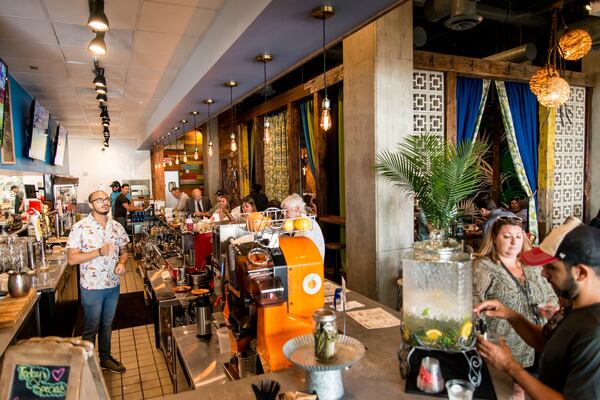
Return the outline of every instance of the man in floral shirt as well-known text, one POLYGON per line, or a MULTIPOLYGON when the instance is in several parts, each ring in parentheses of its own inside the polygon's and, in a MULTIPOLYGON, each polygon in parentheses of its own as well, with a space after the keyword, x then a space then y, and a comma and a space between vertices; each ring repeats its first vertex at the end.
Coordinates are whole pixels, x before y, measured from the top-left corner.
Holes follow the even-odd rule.
POLYGON ((112 324, 115 314, 120 292, 120 276, 126 272, 126 264, 128 260, 127 245, 129 239, 123 227, 117 222, 108 216, 111 207, 110 198, 104 191, 95 191, 89 195, 88 199, 92 213, 72 226, 67 245, 68 251, 68 261, 70 265, 79 265, 80 271, 81 301, 84 312, 84 326, 82 339, 95 343, 96 336, 99 332, 98 346, 101 367, 115 373, 125 373, 125 367, 118 361, 111 356, 111 340, 112 324))

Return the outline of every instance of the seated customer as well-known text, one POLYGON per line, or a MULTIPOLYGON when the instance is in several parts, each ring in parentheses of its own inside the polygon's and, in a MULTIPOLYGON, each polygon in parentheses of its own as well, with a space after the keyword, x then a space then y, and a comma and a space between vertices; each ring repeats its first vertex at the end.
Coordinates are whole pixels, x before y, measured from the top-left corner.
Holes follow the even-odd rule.
POLYGON ((229 199, 227 195, 223 195, 219 197, 218 204, 219 208, 215 211, 210 219, 211 222, 228 222, 226 221, 232 222, 236 220, 231 214, 229 204, 229 199))
POLYGON ((523 220, 524 226, 528 225, 527 224, 528 218, 528 213, 527 206, 524 206, 519 198, 515 197, 510 201, 509 210, 512 212, 523 220))
POLYGON ((543 354, 539 380, 527 372, 511 354, 510 349, 502 342, 498 345, 478 337, 478 349, 483 358, 494 367, 506 373, 519 384, 532 399, 548 400, 561 399, 600 399, 600 230, 583 224, 574 217, 553 230, 544 240, 539 247, 521 254, 521 258, 528 265, 543 265, 543 275, 551 284, 557 294, 572 303, 554 315, 543 328, 532 323, 521 314, 495 300, 485 301, 473 310, 478 314, 485 312, 487 316, 507 321, 526 342, 543 354))
MULTIPOLYGON (((297 218, 306 215, 305 208, 305 204, 301 196, 295 193, 285 198, 281 203, 281 207, 285 212, 286 218, 297 218)), ((312 230, 305 232, 305 236, 311 239, 317 247, 323 260, 324 260, 325 249, 324 238, 319 225, 313 220, 312 226, 312 230)))
POLYGON ((483 225, 483 232, 484 236, 488 234, 496 219, 501 216, 509 216, 516 217, 515 213, 498 208, 497 207, 495 202, 488 193, 481 193, 475 197, 474 201, 475 205, 478 209, 481 215, 486 219, 483 225))
MULTIPOLYGON (((473 264, 473 299, 475 304, 490 299, 495 299, 520 313, 531 323, 538 324, 542 322, 536 305, 550 303, 558 309, 558 300, 551 287, 541 275, 541 267, 524 268, 519 259, 519 254, 531 248, 524 231, 520 218, 501 216, 495 220, 490 234, 486 236, 473 264)), ((514 357, 524 368, 534 367, 535 350, 531 347, 512 329, 507 321, 495 319, 486 321, 488 330, 499 335, 503 336, 514 357)), ((513 391, 513 399, 524 398, 522 390, 517 384, 513 391)))
POLYGON ((236 221, 241 222, 245 221, 245 216, 250 213, 257 211, 256 206, 252 197, 246 196, 241 202, 240 206, 235 207, 231 212, 232 216, 234 217, 236 221))

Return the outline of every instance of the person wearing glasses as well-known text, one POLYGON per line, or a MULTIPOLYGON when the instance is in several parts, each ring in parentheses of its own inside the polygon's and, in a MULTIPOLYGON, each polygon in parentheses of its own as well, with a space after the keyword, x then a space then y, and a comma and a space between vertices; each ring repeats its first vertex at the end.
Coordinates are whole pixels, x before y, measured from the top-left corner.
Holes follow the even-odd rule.
POLYGON ((68 254, 68 264, 73 265, 79 265, 80 275, 81 302, 84 314, 84 325, 82 339, 95 343, 98 334, 98 349, 101 368, 114 373, 122 373, 126 370, 124 365, 111 356, 111 341, 112 325, 115 314, 120 292, 120 276, 126 272, 126 264, 128 260, 127 244, 129 240, 124 228, 109 216, 111 205, 110 197, 103 191, 95 191, 89 195, 88 200, 92 211, 89 215, 73 225, 67 242, 68 254))
MULTIPOLYGON (((558 309, 558 300, 551 287, 541 274, 541 267, 524 268, 519 256, 522 252, 530 250, 531 246, 523 229, 522 221, 519 217, 505 216, 499 216, 495 220, 490 232, 486 235, 473 263, 473 300, 475 304, 491 299, 497 300, 520 313, 532 323, 540 325, 548 315, 541 315, 537 305, 544 305, 548 309, 554 310, 558 309)), ((493 319, 488 320, 484 318, 488 331, 497 336, 503 336, 514 357, 523 367, 529 369, 533 373, 537 372, 536 351, 526 343, 505 320, 493 319)), ((513 391, 513 399, 524 399, 524 393, 520 386, 515 384, 513 391)))

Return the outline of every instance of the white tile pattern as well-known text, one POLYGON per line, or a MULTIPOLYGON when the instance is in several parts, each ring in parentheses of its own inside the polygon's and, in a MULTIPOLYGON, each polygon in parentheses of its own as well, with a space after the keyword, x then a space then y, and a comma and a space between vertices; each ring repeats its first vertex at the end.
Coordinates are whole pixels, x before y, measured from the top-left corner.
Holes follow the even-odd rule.
POLYGON ((555 130, 556 128, 554 149, 555 153, 554 188, 553 199, 553 212, 552 223, 554 227, 562 224, 565 218, 571 215, 581 218, 583 217, 584 166, 585 152, 585 87, 571 87, 570 99, 564 106, 557 109, 555 130))
POLYGON ((444 72, 420 70, 414 70, 413 75, 413 133, 428 133, 436 135, 444 140, 444 114, 445 110, 444 99, 444 72))

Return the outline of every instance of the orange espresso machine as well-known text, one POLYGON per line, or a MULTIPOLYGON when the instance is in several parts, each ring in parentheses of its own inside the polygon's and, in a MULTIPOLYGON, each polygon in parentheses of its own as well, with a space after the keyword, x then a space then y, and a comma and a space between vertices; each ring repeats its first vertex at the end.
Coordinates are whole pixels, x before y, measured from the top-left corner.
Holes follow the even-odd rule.
POLYGON ((229 245, 225 315, 228 320, 233 334, 232 353, 237 354, 256 348, 265 372, 281 370, 292 366, 282 353, 282 346, 290 339, 313 331, 313 312, 324 305, 324 267, 319 251, 312 241, 305 237, 295 237, 279 236, 278 247, 265 247, 255 242, 229 245))

